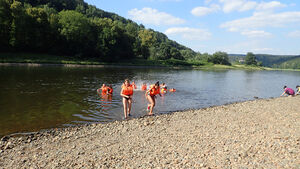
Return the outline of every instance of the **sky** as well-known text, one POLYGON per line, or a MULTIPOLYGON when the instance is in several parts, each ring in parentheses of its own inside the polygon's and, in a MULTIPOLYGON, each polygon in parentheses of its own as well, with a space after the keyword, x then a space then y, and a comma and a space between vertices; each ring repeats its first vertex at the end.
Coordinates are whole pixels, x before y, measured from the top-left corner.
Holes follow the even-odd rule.
POLYGON ((268 0, 260 1, 262 0, 84 0, 89 4, 93 5, 103 10, 114 13, 143 25, 148 28, 161 32, 167 35, 169 39, 174 40, 183 45, 192 49, 197 52, 204 53, 206 52, 211 54, 218 51, 226 52, 230 54, 245 54, 248 52, 252 52, 256 54, 300 55, 300 0, 276 0, 272 1, 268 0))

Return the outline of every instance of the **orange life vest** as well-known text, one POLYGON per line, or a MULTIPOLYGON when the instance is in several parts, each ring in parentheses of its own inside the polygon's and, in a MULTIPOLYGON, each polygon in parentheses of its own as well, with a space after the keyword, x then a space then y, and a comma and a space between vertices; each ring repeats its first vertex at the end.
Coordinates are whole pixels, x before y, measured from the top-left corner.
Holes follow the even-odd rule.
POLYGON ((130 85, 134 88, 132 89, 137 89, 137 88, 134 82, 130 85))
POLYGON ((108 87, 102 87, 102 89, 101 87, 102 93, 107 93, 108 87))
POLYGON ((155 85, 151 85, 150 88, 151 88, 150 91, 150 96, 154 96, 160 93, 160 87, 156 88, 155 89, 155 85))
POLYGON ((173 92, 177 91, 175 90, 177 89, 171 89, 168 91, 173 92))
POLYGON ((122 94, 128 96, 134 95, 133 94, 133 89, 132 85, 131 85, 127 87, 124 85, 122 85, 122 94))
POLYGON ((141 90, 147 90, 147 85, 142 85, 141 90))
POLYGON ((110 87, 108 87, 108 93, 111 94, 113 93, 113 89, 110 87))
POLYGON ((162 90, 161 88, 161 93, 166 93, 167 91, 166 87, 165 89, 164 87, 162 90))

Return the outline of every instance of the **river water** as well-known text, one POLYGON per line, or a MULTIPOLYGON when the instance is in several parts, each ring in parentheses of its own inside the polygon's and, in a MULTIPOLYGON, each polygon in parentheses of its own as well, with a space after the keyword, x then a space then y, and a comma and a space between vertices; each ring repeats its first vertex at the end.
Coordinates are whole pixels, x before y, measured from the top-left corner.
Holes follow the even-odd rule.
POLYGON ((296 85, 300 85, 300 72, 292 71, 257 71, 235 70, 204 71, 202 70, 180 70, 156 68, 114 68, 74 67, 44 66, 40 67, 12 66, 0 66, 0 136, 15 133, 36 131, 43 129, 70 126, 79 124, 108 122, 122 119, 124 115, 120 93, 122 83, 127 78, 136 83, 139 88, 134 92, 133 99, 132 118, 140 117, 147 114, 146 108, 147 102, 144 96, 144 92, 139 89, 142 83, 152 84, 158 81, 167 83, 168 88, 175 88, 177 91, 173 93, 167 93, 161 97, 157 96, 157 104, 154 110, 156 114, 166 113, 178 110, 194 109, 224 104, 241 101, 252 100, 256 97, 262 98, 279 97, 283 90, 284 85, 294 88, 296 85), (101 87, 103 83, 112 85, 115 93, 111 96, 97 94, 96 90, 101 87))

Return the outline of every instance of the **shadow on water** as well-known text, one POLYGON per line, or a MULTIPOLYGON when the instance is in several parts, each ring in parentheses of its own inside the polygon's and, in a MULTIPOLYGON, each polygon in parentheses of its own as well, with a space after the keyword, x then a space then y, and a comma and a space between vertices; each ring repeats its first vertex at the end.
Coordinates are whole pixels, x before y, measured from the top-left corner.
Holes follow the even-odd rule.
POLYGON ((161 82, 165 82, 169 88, 176 88, 176 93, 167 93, 161 97, 157 96, 157 104, 154 111, 156 113, 166 113, 178 110, 194 109, 240 101, 250 100, 256 97, 261 98, 276 97, 281 95, 283 84, 294 88, 299 82, 300 72, 274 71, 252 71, 236 70, 214 71, 188 70, 157 69, 145 68, 112 68, 78 67, 73 68, 65 67, 53 67, 49 66, 39 67, 28 67, 0 66, 0 108, 0 135, 5 135, 10 133, 36 131, 42 129, 69 126, 87 123, 91 123, 108 122, 122 119, 123 115, 122 99, 120 93, 122 82, 127 78, 136 83, 139 89, 134 92, 132 110, 133 118, 143 116, 147 113, 146 109, 147 101, 144 94, 140 89, 142 83, 152 84, 159 80, 161 82), (113 95, 102 95, 97 94, 97 90, 103 83, 112 85, 114 91, 113 95))

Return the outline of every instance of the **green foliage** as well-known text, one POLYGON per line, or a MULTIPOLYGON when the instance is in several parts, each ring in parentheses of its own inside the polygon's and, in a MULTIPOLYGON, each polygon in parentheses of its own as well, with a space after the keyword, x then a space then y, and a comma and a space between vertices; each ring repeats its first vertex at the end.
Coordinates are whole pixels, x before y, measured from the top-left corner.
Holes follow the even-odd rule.
POLYGON ((215 64, 230 65, 231 65, 229 61, 228 54, 226 52, 222 52, 218 51, 220 52, 215 52, 208 60, 213 63, 215 64))
POLYGON ((59 23, 61 26, 60 32, 62 36, 63 36, 69 41, 77 41, 81 42, 87 37, 90 27, 89 20, 82 14, 75 11, 61 11, 59 14, 59 23))
POLYGON ((286 61, 285 61, 281 63, 276 65, 274 63, 273 67, 277 68, 286 69, 300 69, 300 56, 296 57, 293 58, 293 59, 286 61))
POLYGON ((9 40, 10 42, 10 35, 12 20, 12 18, 10 6, 10 1, 6 0, 0 0, 0 49, 1 51, 5 51, 9 49, 10 47, 9 40))
POLYGON ((256 56, 257 60, 262 62, 263 66, 272 67, 276 67, 282 63, 286 62, 287 61, 295 59, 300 57, 300 56, 283 55, 274 55, 260 54, 256 54, 256 56))
POLYGON ((66 54, 76 55, 77 56, 81 57, 87 53, 88 53, 89 49, 90 46, 88 45, 87 40, 89 42, 93 37, 91 33, 91 26, 90 22, 87 17, 82 14, 75 11, 71 11, 67 10, 69 11, 61 11, 59 14, 59 29, 60 35, 64 38, 67 45, 66 46, 66 54))
POLYGON ((245 64, 248 65, 257 65, 256 57, 255 56, 252 52, 248 52, 245 58, 245 64))
MULTIPOLYGON (((152 60, 173 60, 168 62, 182 63, 179 60, 185 63, 191 62, 196 63, 206 63, 212 57, 207 54, 203 54, 197 53, 190 49, 171 40, 164 34, 151 29, 147 29, 142 25, 126 19, 113 13, 104 11, 86 3, 82 0, 0 0, 0 51, 26 52, 33 53, 33 52, 57 55, 67 55, 71 58, 78 57, 87 59, 92 58, 97 60, 113 62, 114 61, 140 58, 152 60)), ((221 64, 227 64, 224 60, 221 64)))
POLYGON ((184 59, 181 54, 179 50, 173 47, 172 47, 170 51, 171 58, 180 60, 184 60, 184 59))

